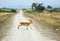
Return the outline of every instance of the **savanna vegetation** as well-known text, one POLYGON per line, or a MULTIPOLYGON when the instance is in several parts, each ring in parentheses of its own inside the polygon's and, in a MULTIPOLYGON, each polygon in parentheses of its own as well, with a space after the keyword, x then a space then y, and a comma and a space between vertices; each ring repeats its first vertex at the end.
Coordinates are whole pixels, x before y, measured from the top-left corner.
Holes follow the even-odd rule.
POLYGON ((51 26, 55 29, 59 29, 60 31, 60 8, 52 8, 52 6, 48 5, 46 9, 45 5, 44 7, 43 4, 33 3, 32 5, 32 9, 25 10, 25 15, 29 17, 34 19, 35 20, 39 22, 43 22, 46 23, 51 26))
POLYGON ((18 13, 17 12, 16 9, 4 8, 0 8, 0 24, 6 20, 7 19, 14 14, 18 13))

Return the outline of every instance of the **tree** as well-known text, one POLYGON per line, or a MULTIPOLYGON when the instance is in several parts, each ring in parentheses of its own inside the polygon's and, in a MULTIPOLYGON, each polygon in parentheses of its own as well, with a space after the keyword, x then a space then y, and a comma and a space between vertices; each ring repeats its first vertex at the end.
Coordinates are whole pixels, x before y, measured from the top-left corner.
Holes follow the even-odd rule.
POLYGON ((38 6, 36 8, 37 11, 42 11, 46 8, 40 4, 38 4, 38 6))
POLYGON ((11 9, 11 12, 16 12, 16 10, 15 9, 11 9))
POLYGON ((47 8, 52 8, 52 6, 48 5, 47 8))
POLYGON ((43 6, 43 3, 39 4, 37 3, 33 3, 32 5, 32 9, 34 9, 38 11, 43 11, 45 8, 45 6, 43 6))
POLYGON ((32 3, 32 9, 36 9, 37 3, 32 3))

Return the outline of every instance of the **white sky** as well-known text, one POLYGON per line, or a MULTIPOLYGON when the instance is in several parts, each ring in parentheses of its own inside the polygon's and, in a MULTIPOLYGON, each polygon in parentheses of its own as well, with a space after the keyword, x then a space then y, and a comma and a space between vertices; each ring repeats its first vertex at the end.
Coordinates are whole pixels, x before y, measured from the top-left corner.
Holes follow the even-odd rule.
POLYGON ((4 7, 15 8, 28 8, 32 6, 30 5, 34 2, 41 3, 43 3, 45 6, 50 5, 54 7, 60 7, 60 0, 0 0, 0 7, 4 7))

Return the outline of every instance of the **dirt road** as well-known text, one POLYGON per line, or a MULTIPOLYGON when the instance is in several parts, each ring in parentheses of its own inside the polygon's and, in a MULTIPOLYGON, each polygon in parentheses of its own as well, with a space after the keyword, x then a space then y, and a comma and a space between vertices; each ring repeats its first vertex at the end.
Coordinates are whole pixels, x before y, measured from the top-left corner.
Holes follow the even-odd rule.
MULTIPOLYGON (((21 28, 17 29, 18 25, 19 22, 24 21, 28 21, 30 19, 23 16, 23 14, 24 14, 22 10, 19 10, 21 11, 17 14, 13 16, 6 21, 0 25, 0 41, 59 41, 60 38, 59 35, 58 35, 52 30, 48 28, 44 28, 42 27, 41 29, 40 25, 38 25, 38 24, 33 22, 33 24, 31 24, 28 30, 27 30, 25 26, 21 26, 21 28), (37 29, 38 26, 39 28, 40 30, 37 29), (32 29, 30 29, 31 26, 32 29), (35 24, 35 25, 34 26, 34 24, 35 24), (45 30, 44 31, 44 29, 45 29, 45 30), (47 31, 47 29, 48 29, 48 30, 47 31), (48 35, 48 36, 47 37, 47 35, 48 35), (52 36, 52 37, 51 38, 51 36, 52 36)), ((43 25, 42 24, 42 26, 43 26, 43 25)))

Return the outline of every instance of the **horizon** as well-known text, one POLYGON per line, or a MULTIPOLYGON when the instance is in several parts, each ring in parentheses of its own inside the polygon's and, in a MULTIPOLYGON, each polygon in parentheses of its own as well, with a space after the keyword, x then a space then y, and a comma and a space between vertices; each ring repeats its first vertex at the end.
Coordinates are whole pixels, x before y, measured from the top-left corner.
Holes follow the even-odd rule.
POLYGON ((60 8, 60 0, 49 0, 43 1, 45 0, 37 0, 39 1, 35 0, 0 0, 0 8, 6 7, 7 8, 31 8, 31 6, 33 2, 38 3, 44 3, 42 4, 46 7, 49 5, 53 7, 54 8, 60 8))

